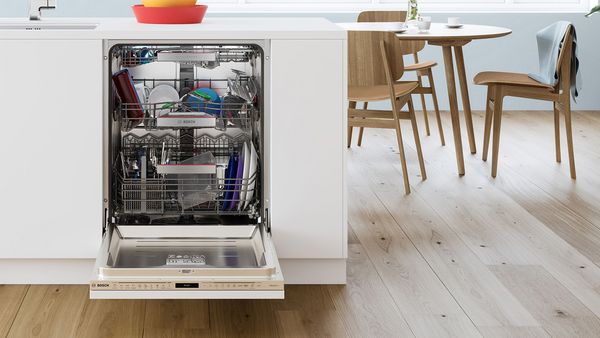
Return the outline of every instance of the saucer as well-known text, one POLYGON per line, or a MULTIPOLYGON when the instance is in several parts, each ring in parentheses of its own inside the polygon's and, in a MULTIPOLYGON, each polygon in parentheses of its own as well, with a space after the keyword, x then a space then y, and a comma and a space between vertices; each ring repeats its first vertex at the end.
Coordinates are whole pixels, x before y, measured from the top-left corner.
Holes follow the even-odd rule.
POLYGON ((455 29, 463 27, 463 24, 446 24, 446 27, 451 29, 455 29))

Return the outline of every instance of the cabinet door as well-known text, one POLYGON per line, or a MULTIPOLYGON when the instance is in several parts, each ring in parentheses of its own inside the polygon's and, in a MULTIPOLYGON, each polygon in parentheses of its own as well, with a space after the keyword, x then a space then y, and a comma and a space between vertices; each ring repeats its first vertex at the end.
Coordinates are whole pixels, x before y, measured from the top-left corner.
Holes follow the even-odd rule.
POLYGON ((1 215, 0 258, 95 258, 101 241, 102 202, 102 41, 20 40, 0 40, 0 124, 0 191, 1 215))
POLYGON ((344 40, 273 40, 271 47, 271 153, 271 186, 271 219, 273 238, 280 258, 297 259, 324 258, 346 258, 345 161, 344 139, 346 126, 345 95, 345 61, 344 40))

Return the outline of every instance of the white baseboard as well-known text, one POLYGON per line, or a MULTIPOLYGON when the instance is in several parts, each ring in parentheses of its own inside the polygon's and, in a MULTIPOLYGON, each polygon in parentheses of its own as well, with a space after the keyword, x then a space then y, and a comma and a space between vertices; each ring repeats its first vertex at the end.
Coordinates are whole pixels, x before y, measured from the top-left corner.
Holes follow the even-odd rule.
MULTIPOLYGON (((16 259, 0 259, 0 284, 88 284, 91 277, 95 261, 86 259, 72 259, 58 260, 54 259, 44 260, 16 259)), ((286 284, 346 284, 346 259, 281 259, 280 263, 286 284)))
POLYGON ((286 284, 346 284, 346 259, 281 259, 280 262, 286 284))
POLYGON ((90 280, 95 262, 93 259, 54 259, 42 260, 20 259, 0 259, 0 284, 87 284, 90 280))

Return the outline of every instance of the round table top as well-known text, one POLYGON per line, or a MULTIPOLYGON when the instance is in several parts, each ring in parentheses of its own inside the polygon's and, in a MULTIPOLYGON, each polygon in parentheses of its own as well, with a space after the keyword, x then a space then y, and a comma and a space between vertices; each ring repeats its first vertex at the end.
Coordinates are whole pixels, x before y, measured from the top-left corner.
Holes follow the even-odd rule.
POLYGON ((432 23, 431 29, 427 32, 420 33, 416 27, 409 27, 405 32, 399 33, 401 29, 405 28, 405 24, 400 22, 367 22, 361 23, 354 22, 350 23, 338 23, 338 26, 348 31, 384 31, 399 32, 395 35, 400 39, 409 40, 443 41, 458 40, 466 40, 485 39, 501 37, 512 33, 512 30, 507 28, 491 26, 466 24, 459 28, 448 28, 444 23, 432 23))

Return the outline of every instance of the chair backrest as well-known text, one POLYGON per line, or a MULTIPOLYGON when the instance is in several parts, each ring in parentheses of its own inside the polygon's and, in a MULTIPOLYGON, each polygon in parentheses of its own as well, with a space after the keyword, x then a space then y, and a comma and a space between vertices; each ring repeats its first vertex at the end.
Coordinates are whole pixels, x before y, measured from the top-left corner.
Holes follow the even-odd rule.
MULTIPOLYGON (((363 11, 358 15, 357 22, 405 22, 407 14, 407 11, 363 11)), ((403 48, 403 55, 410 55, 415 54, 424 49, 425 45, 425 41, 397 41, 403 48)))
POLYGON ((571 24, 566 30, 561 47, 557 64, 557 68, 556 73, 558 74, 559 80, 558 78, 557 89, 563 90, 563 94, 570 95, 571 79, 571 65, 573 54, 573 37, 572 33, 573 27, 571 24))
POLYGON ((348 82, 349 86, 362 87, 367 87, 379 85, 392 85, 388 79, 391 75, 392 82, 401 78, 404 72, 404 66, 401 46, 397 43, 397 39, 394 33, 390 32, 356 31, 348 31, 348 82), (385 54, 382 51, 382 42, 384 46, 385 54), (389 69, 389 73, 386 73, 386 69, 389 69))
POLYGON ((407 14, 407 11, 364 11, 358 14, 357 22, 405 22, 407 14))

